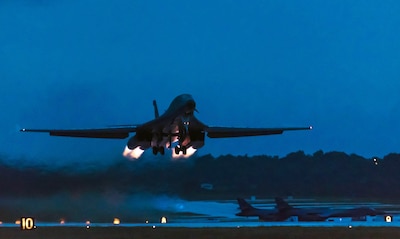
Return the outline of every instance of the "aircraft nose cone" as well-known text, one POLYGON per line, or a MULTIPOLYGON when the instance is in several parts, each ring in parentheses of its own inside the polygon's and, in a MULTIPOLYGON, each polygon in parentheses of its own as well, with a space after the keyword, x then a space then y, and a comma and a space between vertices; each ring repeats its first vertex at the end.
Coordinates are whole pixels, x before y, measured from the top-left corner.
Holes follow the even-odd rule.
POLYGON ((187 115, 192 115, 195 110, 196 105, 194 101, 195 100, 189 100, 186 102, 185 111, 187 115))
POLYGON ((194 100, 189 100, 186 105, 188 109, 193 110, 195 109, 196 105, 194 100))

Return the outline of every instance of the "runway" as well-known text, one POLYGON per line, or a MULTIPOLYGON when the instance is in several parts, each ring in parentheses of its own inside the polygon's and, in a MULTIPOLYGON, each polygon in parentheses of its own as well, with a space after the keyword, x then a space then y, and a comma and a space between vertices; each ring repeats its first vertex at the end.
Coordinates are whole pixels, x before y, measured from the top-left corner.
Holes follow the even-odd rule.
MULTIPOLYGON (((141 222, 134 222, 124 221, 124 218, 118 218, 119 224, 115 225, 111 215, 109 222, 83 221, 53 221, 47 222, 34 219, 34 224, 31 230, 21 230, 21 225, 14 222, 1 222, 0 227, 0 238, 27 239, 114 239, 142 239, 156 239, 160 238, 169 239, 205 239, 216 238, 220 239, 243 238, 259 239, 257 238, 284 239, 295 238, 299 239, 322 238, 361 239, 370 238, 391 239, 400 237, 400 218, 398 212, 399 205, 376 203, 363 203, 362 205, 372 206, 376 208, 383 208, 392 214, 392 222, 386 222, 384 216, 367 217, 365 221, 353 221, 349 218, 338 218, 322 222, 298 222, 294 221, 274 222, 263 222, 254 217, 239 217, 234 215, 238 210, 238 206, 234 200, 224 201, 203 201, 163 200, 159 206, 163 209, 156 221, 151 219, 141 222), (166 216, 166 223, 160 223, 162 216, 166 216)), ((355 207, 354 203, 324 203, 325 206, 340 208, 348 208, 355 207)), ((300 203, 296 203, 296 207, 322 206, 321 204, 313 201, 304 201, 300 203)), ((274 207, 270 201, 259 200, 254 202, 258 207, 265 208, 274 207)))
MULTIPOLYGON (((177 199, 165 198, 155 205, 155 209, 163 210, 156 219, 150 219, 137 222, 124 221, 124 218, 114 218, 110 216, 110 222, 97 222, 88 218, 88 220, 79 222, 75 221, 41 221, 33 217, 35 228, 52 227, 66 228, 71 227, 92 229, 90 228, 123 227, 164 228, 168 227, 175 228, 231 228, 254 227, 345 227, 349 228, 362 227, 400 227, 400 216, 399 211, 400 205, 394 204, 387 204, 376 202, 361 202, 357 203, 351 202, 317 202, 311 199, 296 200, 293 204, 300 208, 305 207, 351 208, 357 206, 366 206, 384 210, 389 214, 378 216, 367 216, 364 221, 354 221, 350 218, 331 218, 326 221, 320 222, 298 222, 295 218, 291 218, 287 221, 279 222, 267 222, 259 221, 257 217, 240 217, 235 215, 238 211, 238 206, 235 200, 203 201, 188 201, 177 199), (387 222, 386 217, 390 214, 390 222, 387 222), (165 223, 161 223, 163 216, 165 219, 165 223), (114 222, 118 219, 118 223, 114 222)), ((276 205, 270 200, 256 200, 251 202, 259 208, 272 208, 276 205)), ((21 226, 15 222, 0 222, 0 228, 17 228, 21 226)))
MULTIPOLYGON (((51 222, 36 222, 35 224, 36 228, 49 227, 62 227, 66 228, 71 227, 78 227, 90 229, 90 228, 103 227, 147 227, 151 228, 168 227, 203 228, 207 227, 212 228, 230 228, 253 227, 345 227, 349 228, 362 227, 400 227, 400 221, 389 222, 379 221, 373 221, 369 222, 363 221, 354 221, 332 222, 259 222, 242 220, 244 221, 209 222, 205 221, 201 222, 187 222, 157 223, 124 223, 117 225, 110 223, 92 223, 88 224, 80 222, 72 222, 63 224, 51 222)), ((18 228, 21 226, 14 223, 3 223, 0 228, 18 228)))

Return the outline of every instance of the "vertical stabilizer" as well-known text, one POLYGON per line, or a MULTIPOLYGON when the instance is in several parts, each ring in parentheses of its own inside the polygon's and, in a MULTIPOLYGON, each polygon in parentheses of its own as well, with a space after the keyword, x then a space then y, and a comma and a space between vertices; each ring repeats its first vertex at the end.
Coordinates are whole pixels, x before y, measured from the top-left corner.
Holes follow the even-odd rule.
POLYGON ((155 118, 158 118, 159 117, 159 113, 157 105, 156 100, 153 100, 153 104, 154 108, 155 118))
POLYGON ((254 207, 253 207, 247 202, 242 198, 237 198, 238 203, 240 208, 240 210, 244 211, 254 209, 254 207))
POLYGON ((276 197, 275 200, 277 209, 280 211, 291 209, 294 207, 291 206, 285 201, 281 198, 280 197, 276 197))

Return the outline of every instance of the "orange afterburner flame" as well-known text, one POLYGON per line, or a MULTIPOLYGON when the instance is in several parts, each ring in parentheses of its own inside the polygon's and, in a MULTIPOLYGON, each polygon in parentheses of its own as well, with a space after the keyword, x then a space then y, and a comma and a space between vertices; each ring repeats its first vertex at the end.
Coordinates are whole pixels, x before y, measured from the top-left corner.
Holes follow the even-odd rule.
POLYGON ((143 154, 144 150, 140 148, 140 146, 137 147, 132 150, 130 149, 126 146, 123 153, 123 156, 129 159, 137 159, 143 154))

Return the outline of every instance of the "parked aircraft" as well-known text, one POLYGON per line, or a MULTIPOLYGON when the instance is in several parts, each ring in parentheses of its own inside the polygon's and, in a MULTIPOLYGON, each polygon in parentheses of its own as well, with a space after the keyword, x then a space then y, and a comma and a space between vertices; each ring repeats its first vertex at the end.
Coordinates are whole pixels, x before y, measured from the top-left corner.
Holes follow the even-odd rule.
POLYGON ((298 209, 294 208, 289 205, 281 198, 275 198, 276 207, 273 209, 262 209, 256 208, 252 206, 242 198, 237 199, 241 212, 237 213, 236 216, 257 216, 262 221, 284 221, 288 219, 293 216, 297 216, 299 221, 322 221, 326 219, 318 215, 323 212, 322 209, 298 209))
POLYGON ((260 220, 265 221, 283 221, 287 220, 291 217, 297 217, 297 221, 324 221, 330 218, 342 218, 346 217, 351 218, 357 220, 365 220, 366 216, 386 215, 386 212, 370 208, 364 207, 359 207, 347 209, 334 209, 326 207, 319 207, 297 208, 291 206, 285 201, 281 198, 275 198, 276 205, 275 209, 263 209, 255 208, 248 203, 242 198, 237 198, 238 202, 241 212, 236 214, 238 216, 257 216, 260 220))
POLYGON ((296 216, 298 221, 324 221, 330 216, 328 216, 332 209, 328 208, 313 207, 307 208, 295 208, 291 206, 285 201, 282 198, 278 197, 275 200, 276 206, 282 218, 286 218, 283 220, 286 220, 291 217, 296 216))
POLYGON ((259 217, 260 220, 265 221, 282 221, 286 219, 279 218, 279 211, 276 209, 262 209, 256 208, 250 205, 247 201, 242 198, 237 198, 238 203, 241 211, 235 215, 240 216, 244 216, 246 217, 255 216, 259 217))
POLYGON ((153 100, 155 119, 139 125, 120 125, 111 127, 92 129, 21 129, 22 132, 41 132, 48 133, 52 136, 65 136, 74 137, 97 138, 123 139, 128 137, 130 133, 137 133, 128 140, 124 153, 126 157, 138 158, 146 149, 151 148, 154 155, 159 154, 164 155, 166 148, 171 148, 174 142, 178 142, 173 151, 173 155, 180 155, 189 156, 204 145, 205 133, 210 138, 222 138, 281 134, 285 131, 298 130, 309 130, 313 127, 272 128, 248 128, 226 127, 213 127, 205 125, 194 116, 196 109, 196 104, 192 96, 188 94, 183 94, 176 97, 172 102, 164 114, 160 115, 157 106, 156 101, 153 100))
POLYGON ((354 220, 365 220, 367 216, 374 216, 383 215, 390 216, 384 211, 379 210, 367 207, 356 207, 358 208, 354 208, 337 210, 329 215, 329 217, 339 217, 341 218, 346 217, 350 217, 354 220))
POLYGON ((275 198, 276 202, 279 212, 285 214, 289 216, 297 216, 299 221, 316 221, 325 220, 329 218, 351 218, 357 220, 364 220, 368 216, 386 215, 387 213, 383 211, 367 207, 359 207, 344 209, 320 208, 295 208, 291 206, 285 201, 281 198, 275 198))

